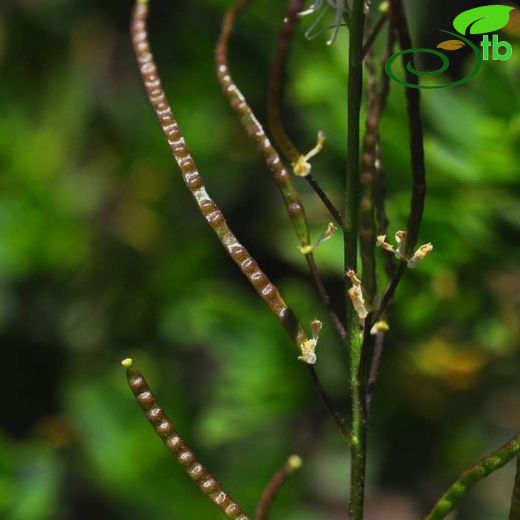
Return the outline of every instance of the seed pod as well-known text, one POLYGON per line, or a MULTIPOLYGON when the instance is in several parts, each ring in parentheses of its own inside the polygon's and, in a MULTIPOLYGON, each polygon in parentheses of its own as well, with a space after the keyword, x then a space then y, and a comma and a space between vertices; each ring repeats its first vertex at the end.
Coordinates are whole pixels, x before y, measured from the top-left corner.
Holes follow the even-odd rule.
POLYGON ((249 106, 244 96, 235 83, 230 73, 227 56, 228 45, 229 39, 237 14, 250 3, 246 1, 235 5, 226 12, 216 50, 216 56, 217 76, 224 93, 246 132, 263 156, 265 161, 273 176, 275 182, 281 193, 285 203, 289 217, 295 229, 300 241, 300 246, 304 247, 310 244, 309 232, 304 209, 302 202, 293 184, 289 174, 275 149, 268 138, 262 126, 249 106))
MULTIPOLYGON (((165 95, 150 46, 146 23, 149 12, 148 1, 138 0, 134 10, 131 27, 132 41, 146 91, 181 172, 183 180, 194 198, 200 211, 228 253, 271 310, 278 318, 294 342, 298 345, 308 338, 298 323, 296 318, 281 296, 278 290, 260 268, 251 255, 231 231, 222 213, 206 191, 204 183, 190 152, 181 130, 165 95)), ((296 202, 291 207, 294 215, 304 215, 301 207, 296 202)))
POLYGON ((137 369, 133 368, 131 359, 126 359, 121 363, 126 369, 126 373, 128 384, 138 403, 144 412, 148 420, 166 447, 175 457, 189 477, 194 481, 202 492, 222 511, 227 518, 234 520, 250 520, 238 504, 227 495, 217 481, 201 463, 178 434, 173 425, 157 402, 153 392, 141 373, 137 369))

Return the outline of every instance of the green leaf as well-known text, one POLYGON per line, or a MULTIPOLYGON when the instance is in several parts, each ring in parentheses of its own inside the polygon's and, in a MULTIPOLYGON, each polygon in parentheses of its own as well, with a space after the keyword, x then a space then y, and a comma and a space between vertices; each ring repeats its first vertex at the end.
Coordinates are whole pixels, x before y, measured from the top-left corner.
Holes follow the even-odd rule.
POLYGON ((508 24, 510 13, 514 8, 503 5, 489 5, 468 10, 463 12, 456 17, 453 23, 456 30, 462 34, 466 34, 469 27, 469 34, 483 34, 498 31, 508 24))

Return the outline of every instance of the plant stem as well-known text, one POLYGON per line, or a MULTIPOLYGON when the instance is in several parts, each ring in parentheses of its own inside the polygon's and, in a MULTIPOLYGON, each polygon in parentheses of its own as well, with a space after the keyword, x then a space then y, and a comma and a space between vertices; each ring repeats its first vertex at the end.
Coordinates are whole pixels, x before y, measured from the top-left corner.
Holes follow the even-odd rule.
POLYGON ((272 504, 278 493, 289 477, 296 471, 301 468, 302 462, 301 458, 296 455, 292 455, 280 470, 275 474, 267 485, 263 492, 255 515, 254 520, 267 520, 272 504))
MULTIPOLYGON (((420 105, 421 101, 420 89, 414 88, 406 88, 405 93, 409 123, 412 178, 412 190, 411 207, 408 222, 405 252, 407 256, 411 256, 417 243, 419 232, 421 226, 424 209, 426 192, 426 182, 424 148, 424 135, 420 105)), ((403 50, 413 48, 410 32, 403 5, 402 0, 392 0, 391 11, 398 36, 400 46, 403 50)), ((418 83, 418 78, 409 71, 415 67, 414 55, 410 54, 406 59, 403 55, 403 65, 406 71, 406 80, 413 85, 418 83)))
MULTIPOLYGON (((360 117, 363 88, 363 40, 365 19, 364 10, 364 0, 354 0, 349 35, 348 96, 348 125, 347 168, 344 225, 344 249, 345 271, 351 270, 357 271, 359 220, 360 174, 360 117)), ((348 345, 350 356, 350 386, 352 398, 352 427, 353 441, 351 453, 351 477, 350 520, 363 520, 366 447, 366 425, 362 392, 359 376, 359 367, 361 359, 362 337, 360 330, 358 317, 350 299, 346 297, 346 318, 348 334, 348 345)))
POLYGON ((474 485, 505 465, 520 453, 520 434, 511 439, 507 444, 486 456, 470 468, 463 472, 447 491, 439 500, 426 518, 426 520, 442 520, 452 511, 456 508, 460 501, 470 490, 474 485))

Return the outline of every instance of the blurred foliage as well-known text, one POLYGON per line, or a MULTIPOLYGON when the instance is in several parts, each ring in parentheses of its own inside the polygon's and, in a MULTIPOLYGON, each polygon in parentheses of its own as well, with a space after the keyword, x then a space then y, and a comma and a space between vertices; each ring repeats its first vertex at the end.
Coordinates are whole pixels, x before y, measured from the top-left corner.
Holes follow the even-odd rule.
MULTIPOLYGON (((3 0, 0 10, 0 328, 3 355, 3 411, 0 421, 0 517, 16 520, 59 518, 221 518, 160 446, 129 393, 118 360, 131 354, 148 377, 177 426, 230 492, 251 512, 265 482, 291 452, 301 453, 306 464, 278 498, 272 518, 303 520, 344 518, 347 478, 347 450, 322 411, 309 382, 282 330, 228 259, 196 211, 180 179, 140 85, 127 32, 131 3, 69 0, 3 0)), ((520 67, 518 17, 507 32, 516 49, 511 62, 486 64, 480 75, 465 87, 423 93, 429 190, 422 240, 434 242, 435 252, 417 271, 408 272, 391 312, 391 328, 371 428, 369 519, 418 519, 461 469, 520 430, 518 372, 520 325, 520 193, 517 174, 520 161, 520 67)), ((231 225, 305 320, 322 315, 277 192, 221 95, 213 73, 212 52, 225 0, 184 1, 154 2, 150 31, 166 88, 211 192, 223 207, 231 225)), ((345 34, 329 49, 324 36, 308 42, 299 34, 289 76, 289 124, 301 148, 311 147, 319 128, 327 134, 327 149, 315 162, 315 173, 339 205, 345 168, 345 34)), ((264 0, 241 18, 230 54, 236 78, 263 118, 264 87, 284 3, 264 0)), ((409 196, 408 136, 402 89, 394 87, 381 132, 392 233, 405 226, 409 196)), ((456 518, 464 520, 504 519, 512 483, 511 466, 475 488, 456 518)), ((346 358, 326 326, 320 346, 318 369, 339 408, 347 410, 346 358)), ((341 302, 342 244, 337 236, 317 251, 317 258, 336 301, 341 302)), ((305 184, 301 188, 317 237, 329 218, 305 184)), ((414 20, 439 20, 452 8, 443 9, 435 3, 414 14, 414 20)))

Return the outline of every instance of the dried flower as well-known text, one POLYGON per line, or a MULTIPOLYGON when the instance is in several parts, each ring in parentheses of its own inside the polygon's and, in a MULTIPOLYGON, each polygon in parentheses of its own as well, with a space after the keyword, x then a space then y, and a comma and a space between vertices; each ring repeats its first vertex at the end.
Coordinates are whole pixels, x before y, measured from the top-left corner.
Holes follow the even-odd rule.
POLYGON ((352 287, 348 291, 349 296, 353 304, 354 308, 360 319, 365 319, 368 315, 368 311, 366 307, 361 285, 361 281, 353 270, 350 270, 346 273, 352 284, 352 287))
POLYGON ((324 133, 321 131, 319 131, 317 137, 317 142, 313 149, 309 151, 306 155, 301 155, 292 165, 295 175, 301 177, 305 177, 309 175, 312 169, 312 167, 309 160, 319 154, 322 150, 324 145, 325 139, 324 133))
POLYGON ((390 328, 387 322, 383 320, 380 320, 374 324, 370 331, 371 335, 375 335, 381 332, 385 332, 389 331, 390 328))
POLYGON ((397 243, 397 249, 386 241, 386 235, 381 235, 377 237, 377 246, 382 248, 382 249, 393 253, 399 260, 406 261, 409 268, 416 268, 419 263, 433 250, 433 245, 429 243, 423 245, 418 248, 412 257, 408 257, 405 252, 407 233, 404 231, 397 231, 395 235, 395 239, 397 243))
POLYGON ((331 238, 333 234, 337 229, 336 225, 333 223, 329 223, 326 229, 318 239, 314 245, 299 246, 300 251, 303 255, 307 255, 313 252, 315 248, 319 246, 331 238))
POLYGON ((308 364, 314 365, 317 360, 315 349, 318 343, 319 338, 319 334, 322 328, 322 322, 318 320, 313 320, 311 323, 312 338, 304 341, 300 345, 301 354, 297 359, 308 364))
POLYGON ((419 247, 411 259, 408 260, 407 264, 409 268, 415 268, 433 249, 433 244, 429 243, 419 247))

